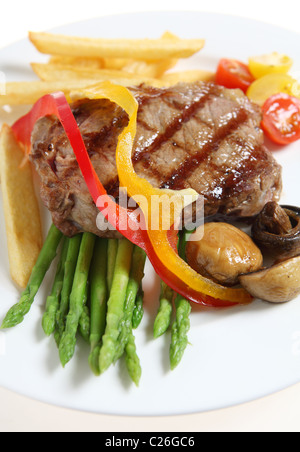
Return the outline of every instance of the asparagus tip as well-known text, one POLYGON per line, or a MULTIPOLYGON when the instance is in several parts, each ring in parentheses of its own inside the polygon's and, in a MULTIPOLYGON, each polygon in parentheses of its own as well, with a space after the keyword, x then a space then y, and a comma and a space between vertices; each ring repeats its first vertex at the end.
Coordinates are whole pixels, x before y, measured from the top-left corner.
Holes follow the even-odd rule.
POLYGON ((43 316, 42 321, 42 327, 44 332, 46 336, 50 336, 54 331, 55 327, 55 322, 47 313, 43 316))
POLYGON ((65 367, 68 362, 70 361, 74 354, 76 339, 75 342, 72 336, 68 334, 63 334, 59 346, 59 355, 62 366, 65 367))

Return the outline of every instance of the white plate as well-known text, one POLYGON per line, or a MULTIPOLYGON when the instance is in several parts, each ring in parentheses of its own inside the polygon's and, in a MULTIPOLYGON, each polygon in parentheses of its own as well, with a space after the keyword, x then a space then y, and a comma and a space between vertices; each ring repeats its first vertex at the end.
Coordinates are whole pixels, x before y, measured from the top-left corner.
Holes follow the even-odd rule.
MULTIPOLYGON (((156 340, 151 339, 154 313, 157 308, 158 296, 157 279, 149 265, 145 282, 146 296, 146 314, 136 334, 137 345, 143 371, 140 387, 136 388, 130 382, 124 365, 122 361, 98 379, 92 375, 87 364, 87 346, 80 342, 75 357, 65 369, 61 368, 53 339, 45 337, 41 327, 42 306, 50 284, 48 280, 23 324, 12 330, 0 333, 0 385, 29 397, 60 406, 98 413, 120 415, 141 415, 150 416, 186 414, 222 408, 250 401, 280 390, 300 381, 300 299, 281 305, 273 305, 256 301, 249 306, 222 310, 212 310, 203 312, 195 307, 191 316, 190 344, 179 367, 173 372, 169 371, 168 359, 169 335, 156 340)), ((207 39, 205 49, 196 56, 178 66, 180 68, 204 68, 214 70, 220 57, 232 57, 246 61, 248 56, 276 51, 289 54, 295 60, 294 69, 300 71, 299 35, 273 26, 236 17, 204 13, 155 13, 151 12, 101 18, 61 27, 54 32, 78 35, 112 37, 158 37, 167 29, 183 37, 207 39)), ((29 62, 45 60, 26 40, 0 51, 0 69, 4 71, 8 80, 28 80, 33 78, 29 62)), ((300 203, 298 194, 300 158, 299 142, 276 153, 277 160, 283 165, 284 190, 282 202, 296 205, 300 203)), ((0 260, 0 321, 8 308, 17 301, 19 294, 9 277, 3 213, 0 208, 1 255, 0 260)), ((12 121, 12 117, 7 116, 6 121, 12 121)))

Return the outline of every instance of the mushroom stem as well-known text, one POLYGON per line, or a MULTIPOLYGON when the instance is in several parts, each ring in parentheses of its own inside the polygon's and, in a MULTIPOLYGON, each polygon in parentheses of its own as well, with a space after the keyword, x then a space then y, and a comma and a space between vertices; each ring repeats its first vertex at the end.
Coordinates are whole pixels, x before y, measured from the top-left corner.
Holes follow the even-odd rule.
POLYGON ((291 258, 269 268, 252 273, 240 276, 239 280, 241 284, 250 294, 259 299, 274 303, 280 303, 290 301, 295 298, 300 294, 300 256, 291 258))
POLYGON ((266 204, 262 217, 261 222, 261 226, 264 226, 266 231, 273 234, 280 235, 288 233, 292 230, 292 226, 290 218, 284 209, 275 202, 271 202, 266 204))

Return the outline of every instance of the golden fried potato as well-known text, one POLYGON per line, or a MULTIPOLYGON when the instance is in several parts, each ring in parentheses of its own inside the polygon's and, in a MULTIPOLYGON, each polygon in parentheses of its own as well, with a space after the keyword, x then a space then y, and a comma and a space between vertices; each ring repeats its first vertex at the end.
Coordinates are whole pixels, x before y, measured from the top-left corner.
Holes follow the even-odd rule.
MULTIPOLYGON (((168 58, 149 60, 148 58, 145 60, 129 60, 121 69, 127 72, 131 72, 136 74, 148 76, 154 78, 158 78, 162 76, 166 71, 173 68, 177 63, 179 59, 172 58, 168 58)), ((180 38, 168 31, 162 35, 161 40, 178 41, 180 40, 180 38)))
POLYGON ((24 289, 27 284, 34 266, 39 255, 43 242, 42 230, 39 207, 35 192, 31 166, 28 161, 21 166, 24 158, 24 153, 16 141, 12 130, 8 125, 4 124, 1 131, 0 138, 0 164, 1 183, 6 229, 11 278, 20 288, 24 289))
POLYGON ((92 38, 69 36, 55 34, 34 32, 29 32, 29 39, 39 52, 51 55, 65 55, 71 57, 130 58, 142 60, 149 59, 178 58, 187 58, 193 55, 202 49, 205 43, 204 39, 172 39, 172 37, 165 39, 116 39, 92 38))
POLYGON ((149 77, 138 75, 120 70, 104 69, 96 69, 76 67, 47 63, 32 63, 31 66, 40 79, 46 82, 53 82, 60 80, 61 84, 67 82, 87 80, 93 80, 92 83, 109 80, 109 81, 128 86, 138 85, 143 83, 154 86, 162 86, 162 84, 159 80, 149 77))
POLYGON ((54 64, 65 65, 79 67, 98 69, 106 67, 105 66, 105 62, 103 58, 91 58, 79 57, 57 56, 55 55, 50 57, 49 63, 54 64))
MULTIPOLYGON (((128 58, 110 58, 78 57, 62 55, 52 55, 49 60, 49 64, 55 64, 61 66, 76 67, 88 69, 106 69, 123 71, 127 73, 131 73, 140 76, 144 76, 154 78, 158 78, 168 70, 174 67, 179 60, 174 58, 169 58, 149 60, 148 58, 145 60, 139 60, 128 58)), ((171 40, 175 41, 181 39, 170 32, 165 32, 160 39, 163 40, 171 40)))
POLYGON ((73 80, 61 81, 57 79, 49 82, 43 81, 10 82, 7 82, 6 87, 6 94, 0 96, 0 105, 30 105, 36 102, 41 96, 58 91, 64 92, 66 96, 73 90, 94 84, 96 80, 73 80))
POLYGON ((158 78, 164 74, 168 70, 172 68, 177 64, 177 60, 173 59, 164 59, 162 60, 151 60, 147 61, 135 60, 131 60, 125 65, 122 68, 123 72, 135 74, 137 76, 143 76, 153 78, 158 78))

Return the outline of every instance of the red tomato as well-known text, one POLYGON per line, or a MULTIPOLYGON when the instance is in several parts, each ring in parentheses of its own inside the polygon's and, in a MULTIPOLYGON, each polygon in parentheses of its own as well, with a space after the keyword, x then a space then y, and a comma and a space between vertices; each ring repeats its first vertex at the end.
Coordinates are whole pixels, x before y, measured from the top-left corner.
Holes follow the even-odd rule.
POLYGON ((263 116, 262 124, 261 124, 264 131, 269 138, 276 143, 282 145, 288 144, 300 139, 300 100, 287 94, 276 94, 278 95, 271 96, 265 103, 262 108, 263 116))
POLYGON ((248 66, 241 62, 236 60, 230 59, 221 59, 218 66, 216 74, 216 83, 227 88, 234 89, 239 88, 245 93, 249 87, 255 79, 250 72, 248 66))

